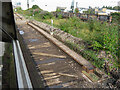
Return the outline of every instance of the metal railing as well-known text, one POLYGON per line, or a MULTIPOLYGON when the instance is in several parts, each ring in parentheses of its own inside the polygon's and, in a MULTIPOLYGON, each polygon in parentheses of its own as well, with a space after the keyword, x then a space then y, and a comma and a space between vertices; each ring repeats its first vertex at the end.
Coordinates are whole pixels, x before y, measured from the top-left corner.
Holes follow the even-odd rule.
POLYGON ((26 65, 24 59, 20 46, 19 41, 17 40, 15 41, 14 39, 13 42, 14 54, 16 69, 16 71, 18 83, 18 87, 19 89, 24 88, 22 89, 26 88, 31 89, 33 88, 32 85, 29 75, 26 65))

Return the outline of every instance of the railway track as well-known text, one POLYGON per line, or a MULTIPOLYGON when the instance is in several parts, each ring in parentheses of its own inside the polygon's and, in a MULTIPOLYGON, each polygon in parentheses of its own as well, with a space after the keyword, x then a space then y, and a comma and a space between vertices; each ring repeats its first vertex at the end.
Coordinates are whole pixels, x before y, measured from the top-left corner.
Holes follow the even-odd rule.
MULTIPOLYGON (((99 88, 104 87, 100 84, 102 83, 94 82, 93 82, 85 76, 82 72, 83 70, 82 65, 81 65, 74 60, 71 56, 67 54, 52 42, 42 34, 34 28, 27 24, 27 20, 25 19, 18 19, 18 17, 19 16, 15 15, 16 21, 17 26, 19 30, 19 32, 24 40, 24 43, 27 47, 30 52, 34 62, 37 70, 38 70, 39 77, 36 78, 42 78, 43 84, 44 82, 44 87, 49 88, 99 88)), ((40 30, 42 30, 41 28, 40 30)))

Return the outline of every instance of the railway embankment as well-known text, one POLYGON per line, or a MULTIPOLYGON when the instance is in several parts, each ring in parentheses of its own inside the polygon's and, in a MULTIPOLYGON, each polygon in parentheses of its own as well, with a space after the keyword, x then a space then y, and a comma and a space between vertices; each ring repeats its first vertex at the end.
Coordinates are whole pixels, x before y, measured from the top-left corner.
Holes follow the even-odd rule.
MULTIPOLYGON (((93 63, 96 62, 98 64, 100 63, 95 61, 99 60, 103 60, 105 62, 99 64, 103 64, 103 68, 101 68, 102 71, 109 74, 111 77, 111 79, 108 79, 109 84, 111 84, 111 87, 115 86, 119 87, 119 82, 120 84, 119 80, 120 76, 119 78, 120 73, 119 70, 114 69, 114 72, 112 69, 111 71, 109 65, 111 65, 107 62, 106 64, 105 59, 109 59, 113 60, 114 63, 114 59, 111 54, 106 54, 106 52, 101 50, 96 56, 92 57, 92 55, 88 55, 90 54, 86 52, 89 50, 89 44, 83 40, 79 38, 75 37, 70 34, 59 29, 45 23, 40 22, 33 20, 31 21, 30 22, 46 31, 48 33, 52 35, 54 36, 52 37, 54 37, 61 41, 70 48, 77 52, 77 53, 81 55, 88 60, 92 63, 92 64, 97 65, 93 63)), ((93 54, 95 54, 94 52, 93 54)))
MULTIPOLYGON (((57 28, 55 28, 47 24, 33 20, 31 21, 29 22, 31 22, 35 25, 41 28, 47 32, 48 33, 53 35, 53 36, 61 41, 72 49, 79 53, 80 54, 88 60, 92 62, 93 64, 96 63, 96 61, 101 60, 105 61, 102 59, 104 58, 108 58, 108 60, 111 56, 111 58, 113 57, 109 54, 105 54, 107 53, 101 50, 100 52, 99 50, 99 53, 95 56, 97 57, 91 57, 93 56, 88 53, 87 54, 87 50, 89 50, 89 44, 83 40, 79 38, 77 38, 73 36, 72 35, 65 32, 57 28)), ((118 84, 119 82, 119 78, 118 80, 119 74, 119 73, 115 71, 112 71, 110 72, 109 68, 107 64, 107 63, 104 62, 102 63, 97 62, 99 64, 104 64, 103 70, 104 68, 108 74, 109 73, 114 77, 110 77, 113 78, 108 81, 112 80, 112 82, 109 82, 113 84, 116 83, 118 84), (117 76, 117 80, 116 78, 117 76)))

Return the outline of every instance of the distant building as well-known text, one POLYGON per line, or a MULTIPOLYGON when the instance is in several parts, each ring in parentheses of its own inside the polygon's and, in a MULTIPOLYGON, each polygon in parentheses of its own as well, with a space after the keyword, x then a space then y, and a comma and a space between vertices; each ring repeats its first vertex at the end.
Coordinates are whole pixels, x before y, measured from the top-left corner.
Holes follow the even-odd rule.
POLYGON ((98 8, 95 8, 95 14, 97 14, 99 10, 98 8))
POLYGON ((17 6, 21 6, 21 2, 17 2, 16 5, 17 6))
POLYGON ((107 9, 108 8, 102 8, 102 12, 104 12, 105 13, 107 9))
POLYGON ((15 8, 21 7, 21 2, 16 2, 14 6, 12 7, 15 8))
POLYGON ((85 13, 83 12, 88 11, 88 8, 80 8, 79 6, 78 10, 79 8, 79 13, 85 13))
POLYGON ((99 12, 98 15, 104 15, 102 16, 107 15, 109 15, 107 13, 99 12))
POLYGON ((110 15, 111 13, 120 12, 117 10, 112 10, 105 8, 95 8, 95 14, 102 15, 110 15))
POLYGON ((63 12, 64 12, 67 7, 58 7, 55 9, 60 9, 62 13, 63 12))
POLYGON ((120 11, 116 10, 113 10, 107 9, 106 12, 108 15, 112 13, 116 13, 114 12, 120 13, 120 11))

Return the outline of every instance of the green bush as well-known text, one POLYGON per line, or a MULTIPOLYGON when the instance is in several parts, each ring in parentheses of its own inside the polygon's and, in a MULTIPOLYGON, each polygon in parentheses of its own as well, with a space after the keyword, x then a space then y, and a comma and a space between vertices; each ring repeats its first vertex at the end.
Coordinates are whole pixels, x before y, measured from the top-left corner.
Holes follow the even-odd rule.
POLYGON ((39 7, 40 6, 34 5, 33 4, 32 9, 38 9, 39 7))
POLYGON ((120 19, 120 13, 113 13, 111 14, 112 18, 112 22, 117 23, 119 23, 120 19))
POLYGON ((22 10, 21 7, 17 7, 16 10, 22 10))
POLYGON ((116 26, 114 25, 110 25, 106 22, 102 23, 98 21, 90 21, 87 23, 81 21, 76 17, 72 17, 74 18, 71 18, 60 24, 60 29, 64 30, 64 31, 73 35, 73 36, 81 38, 91 44, 91 47, 93 47, 93 49, 98 51, 101 50, 110 51, 110 52, 115 54, 116 55, 117 55, 118 49, 118 28, 116 24, 116 26), (86 31, 87 30, 89 31, 86 31))
POLYGON ((42 11, 38 9, 35 9, 32 13, 35 15, 40 13, 42 11))
POLYGON ((75 8, 75 13, 79 13, 79 9, 77 8, 75 8))
POLYGON ((103 38, 104 48, 107 49, 109 51, 111 51, 111 53, 117 54, 118 42, 118 27, 116 26, 110 25, 110 26, 104 29, 104 40, 103 38))
POLYGON ((44 13, 46 14, 43 14, 43 19, 51 19, 53 16, 53 14, 48 12, 44 13))
POLYGON ((34 17, 35 19, 39 21, 43 19, 43 20, 46 19, 51 19, 53 16, 53 14, 45 11, 41 11, 40 13, 36 13, 34 17))
POLYGON ((62 15, 60 13, 58 16, 58 19, 62 19, 62 15))
POLYGON ((56 8, 56 12, 60 12, 62 11, 58 8, 57 10, 56 8))
POLYGON ((89 30, 92 31, 93 31, 94 27, 94 23, 93 20, 90 20, 89 23, 89 30))
POLYGON ((112 52, 110 53, 114 52, 116 54, 118 53, 116 52, 118 47, 118 27, 113 25, 107 26, 105 22, 104 24, 99 25, 102 27, 99 27, 103 30, 98 31, 95 29, 97 31, 95 37, 95 38, 92 44, 94 48, 95 49, 104 50, 112 52))
POLYGON ((15 13, 15 8, 16 10, 16 12, 20 13, 21 14, 22 14, 22 10, 21 7, 20 7, 16 8, 15 7, 14 11, 15 13))
POLYGON ((78 17, 73 17, 69 19, 64 22, 61 22, 59 27, 61 30, 65 30, 64 31, 69 33, 73 35, 73 36, 80 37, 81 37, 79 34, 79 32, 82 31, 80 30, 88 27, 87 24, 88 23, 81 22, 80 19, 76 18, 78 17))

